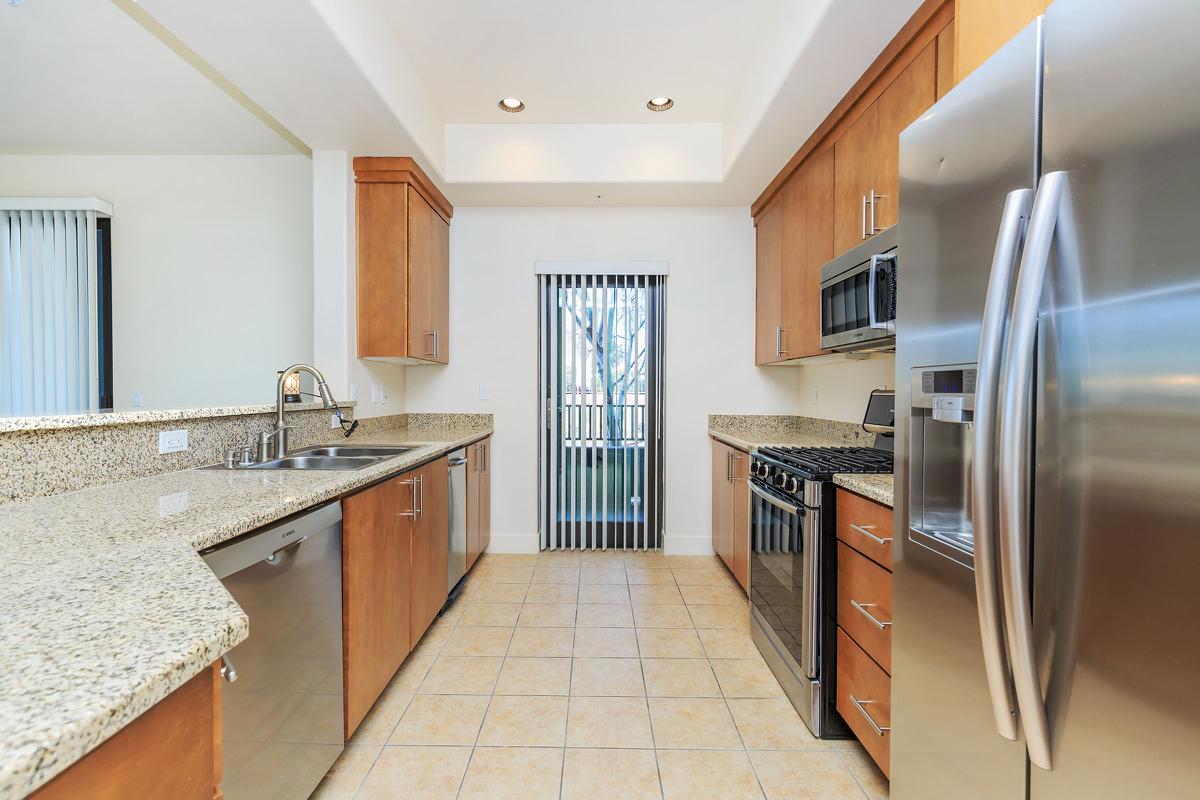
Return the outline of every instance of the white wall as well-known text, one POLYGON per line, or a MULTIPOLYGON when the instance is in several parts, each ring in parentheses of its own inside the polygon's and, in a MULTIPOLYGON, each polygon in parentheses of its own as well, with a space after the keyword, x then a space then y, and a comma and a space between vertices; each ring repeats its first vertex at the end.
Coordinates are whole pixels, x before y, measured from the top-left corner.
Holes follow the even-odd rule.
POLYGON ((356 351, 355 191, 351 156, 344 151, 314 151, 312 185, 313 241, 314 363, 324 374, 337 400, 357 399, 356 416, 360 418, 402 413, 405 403, 405 367, 357 359, 356 351), (372 385, 380 386, 386 399, 383 403, 372 403, 372 385))
POLYGON ((270 156, 0 156, 0 195, 49 196, 96 196, 114 203, 112 230, 114 367, 115 406, 128 409, 134 391, 142 392, 146 408, 187 407, 272 402, 276 370, 312 357, 312 237, 311 164, 305 156, 270 156))
POLYGON ((795 413, 797 370, 753 367, 754 298, 754 233, 747 208, 458 208, 451 225, 451 359, 448 367, 408 367, 407 411, 494 413, 493 551, 534 551, 537 546, 537 330, 535 260, 656 260, 669 262, 665 385, 666 545, 668 552, 711 552, 711 459, 706 415, 720 412, 795 413), (480 384, 488 387, 490 400, 479 400, 480 384))
POLYGON ((795 368, 798 374, 798 403, 793 413, 809 417, 856 422, 862 421, 871 389, 895 387, 895 354, 874 354, 864 361, 837 361, 807 365, 795 368), (814 389, 816 393, 815 403, 813 396, 814 389))

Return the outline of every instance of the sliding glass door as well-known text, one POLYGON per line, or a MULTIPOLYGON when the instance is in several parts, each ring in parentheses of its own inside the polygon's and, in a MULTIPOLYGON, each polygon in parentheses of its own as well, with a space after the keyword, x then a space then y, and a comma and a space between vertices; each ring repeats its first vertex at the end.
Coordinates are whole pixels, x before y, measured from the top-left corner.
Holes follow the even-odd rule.
POLYGON ((663 510, 662 407, 664 275, 574 274, 539 275, 539 385, 542 421, 540 441, 540 530, 543 549, 660 548, 663 510))

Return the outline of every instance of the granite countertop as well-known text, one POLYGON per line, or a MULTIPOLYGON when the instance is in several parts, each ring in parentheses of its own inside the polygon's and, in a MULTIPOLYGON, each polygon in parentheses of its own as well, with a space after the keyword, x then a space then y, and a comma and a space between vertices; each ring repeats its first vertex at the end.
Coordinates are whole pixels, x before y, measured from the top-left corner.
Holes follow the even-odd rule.
MULTIPOLYGON (((850 442, 844 434, 845 423, 830 424, 824 431, 818 420, 811 420, 809 430, 779 428, 774 426, 750 424, 732 424, 709 426, 709 435, 729 445, 748 452, 768 446, 831 447, 868 444, 866 441, 850 442)), ((841 473, 834 476, 835 484, 892 508, 894 500, 893 474, 849 474, 841 473)))
POLYGON ((353 438, 355 444, 421 444, 408 454, 356 471, 253 471, 185 470, 0 506, 0 780, 0 800, 24 797, 65 769, 247 637, 248 619, 196 552, 466 445, 491 433, 490 426, 464 425, 458 427, 403 429, 353 438))

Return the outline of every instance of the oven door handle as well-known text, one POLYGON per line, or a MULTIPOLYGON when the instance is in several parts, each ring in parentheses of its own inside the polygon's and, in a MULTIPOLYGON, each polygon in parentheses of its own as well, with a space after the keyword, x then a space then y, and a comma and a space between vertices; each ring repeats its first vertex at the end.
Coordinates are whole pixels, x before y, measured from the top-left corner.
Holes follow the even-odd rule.
POLYGON ((869 327, 873 329, 887 329, 887 322, 878 320, 877 309, 877 296, 876 287, 879 264, 884 261, 891 261, 895 259, 895 252, 889 252, 871 256, 868 272, 868 305, 869 327))
POLYGON ((797 516, 803 516, 804 512, 803 508, 795 505, 786 503, 780 499, 768 493, 759 487, 752 481, 749 485, 752 492, 759 497, 779 509, 797 516))

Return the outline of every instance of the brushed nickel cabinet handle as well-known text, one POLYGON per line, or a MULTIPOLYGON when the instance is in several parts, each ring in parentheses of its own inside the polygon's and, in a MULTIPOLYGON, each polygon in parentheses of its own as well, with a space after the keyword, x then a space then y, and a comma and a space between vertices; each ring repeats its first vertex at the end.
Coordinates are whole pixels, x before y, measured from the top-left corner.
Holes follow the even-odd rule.
POLYGON ((867 722, 878 736, 882 737, 891 730, 891 726, 882 726, 877 723, 866 709, 865 706, 874 704, 874 701, 866 700, 860 700, 850 693, 849 697, 852 704, 859 713, 867 722))
POLYGON ((220 675, 225 681, 230 683, 235 682, 238 678, 238 673, 232 661, 227 655, 223 655, 221 659, 220 675))
POLYGON ((860 229, 861 239, 865 241, 868 237, 867 228, 867 211, 868 199, 867 195, 862 195, 861 212, 861 218, 860 229))
POLYGON ((409 511, 404 511, 398 512, 398 516, 411 518, 415 520, 418 518, 417 497, 417 478, 403 479, 400 482, 401 485, 412 486, 412 496, 413 500, 412 507, 409 511))
POLYGON ((881 537, 871 532, 877 527, 873 525, 866 525, 850 524, 850 528, 868 538, 874 542, 882 546, 888 545, 892 542, 892 537, 881 537))
POLYGON ((851 599, 849 604, 864 616, 876 627, 881 631, 893 625, 891 621, 883 621, 874 616, 868 609, 876 607, 876 604, 867 603, 865 604, 851 599))

